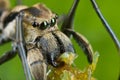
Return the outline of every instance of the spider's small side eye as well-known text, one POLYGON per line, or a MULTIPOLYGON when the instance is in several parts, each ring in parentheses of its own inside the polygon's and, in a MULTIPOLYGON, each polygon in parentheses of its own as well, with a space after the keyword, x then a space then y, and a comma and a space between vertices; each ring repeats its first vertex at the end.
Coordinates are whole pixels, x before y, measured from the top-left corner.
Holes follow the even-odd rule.
POLYGON ((39 23, 35 22, 34 23, 33 21, 32 26, 35 27, 39 26, 39 23))
POLYGON ((47 21, 45 21, 41 23, 39 27, 41 30, 42 30, 46 29, 49 25, 47 21))
POLYGON ((57 15, 56 14, 55 19, 58 19, 59 16, 57 15))
POLYGON ((55 25, 56 23, 56 18, 52 18, 54 19, 51 19, 50 25, 51 27, 55 25))

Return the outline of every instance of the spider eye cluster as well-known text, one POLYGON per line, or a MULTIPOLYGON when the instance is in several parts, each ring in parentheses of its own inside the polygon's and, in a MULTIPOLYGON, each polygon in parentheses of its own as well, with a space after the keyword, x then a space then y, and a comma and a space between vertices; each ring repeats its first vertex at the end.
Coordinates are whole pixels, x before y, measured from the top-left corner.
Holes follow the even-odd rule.
POLYGON ((34 27, 38 27, 39 29, 44 30, 49 27, 53 27, 56 23, 56 21, 57 17, 55 17, 51 19, 50 22, 44 21, 42 23, 34 22, 36 21, 32 22, 32 26, 34 27))

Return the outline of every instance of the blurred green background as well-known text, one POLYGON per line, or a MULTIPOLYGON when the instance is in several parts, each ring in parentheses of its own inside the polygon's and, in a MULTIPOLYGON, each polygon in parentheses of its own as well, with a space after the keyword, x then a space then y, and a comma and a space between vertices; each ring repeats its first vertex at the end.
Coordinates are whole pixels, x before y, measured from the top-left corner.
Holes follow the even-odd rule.
MULTIPOLYGON (((88 39, 92 46, 94 50, 94 51, 98 51, 100 54, 99 60, 97 66, 97 67, 93 75, 98 80, 118 80, 118 78, 120 70, 120 56, 112 40, 106 31, 104 27, 97 16, 91 5, 90 0, 80 0, 80 2, 78 8, 76 12, 74 24, 75 28, 76 31, 82 34, 88 39)), ((99 5, 99 7, 107 20, 116 34, 120 41, 120 0, 96 0, 99 5)), ((18 56, 15 57, 15 58, 8 62, 2 65, 0 65, 0 80, 25 80, 25 78, 22 66, 20 60, 18 56)), ((64 14, 67 13, 72 4, 73 0, 24 0, 22 4, 30 6, 38 2, 41 2, 45 4, 53 11, 60 15, 60 14, 64 14)), ((88 63, 86 57, 82 51, 75 42, 74 40, 73 43, 77 52, 77 54, 80 56, 75 60, 76 64, 80 69, 84 69, 84 67, 88 65, 88 63)), ((11 43, 0 46, 0 55, 6 51, 10 49, 10 44, 11 43)), ((16 0, 10 0, 12 8, 13 7, 16 5, 16 0)))

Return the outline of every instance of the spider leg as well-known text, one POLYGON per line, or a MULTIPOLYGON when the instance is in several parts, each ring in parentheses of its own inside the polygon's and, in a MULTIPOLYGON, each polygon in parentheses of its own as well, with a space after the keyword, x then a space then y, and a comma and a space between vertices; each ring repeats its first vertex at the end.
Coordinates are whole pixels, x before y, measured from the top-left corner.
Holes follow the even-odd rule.
POLYGON ((75 12, 79 2, 79 0, 74 0, 73 6, 72 7, 64 20, 64 21, 61 28, 62 32, 65 33, 69 38, 71 35, 71 33, 69 33, 65 30, 68 29, 75 29, 73 27, 73 23, 75 12))
POLYGON ((87 39, 82 35, 79 33, 69 29, 65 30, 70 33, 70 35, 71 33, 73 37, 79 45, 83 50, 84 52, 87 56, 89 63, 92 63, 93 59, 93 58, 92 54, 93 56, 93 51, 91 46, 87 39))
POLYGON ((85 37, 84 37, 80 34, 74 31, 72 30, 74 30, 73 25, 74 16, 77 6, 79 2, 79 0, 74 0, 74 2, 72 8, 71 8, 69 13, 64 21, 62 26, 61 29, 63 33, 65 33, 69 38, 72 34, 73 36, 73 37, 79 45, 81 48, 82 46, 82 48, 84 52, 87 56, 89 63, 92 63, 93 60, 91 59, 93 59, 92 56, 93 51, 92 50, 91 46, 85 37))
MULTIPOLYGON (((102 14, 95 0, 90 0, 95 11, 101 21, 109 34, 114 42, 114 44, 115 44, 117 48, 119 53, 120 53, 120 43, 117 37, 113 31, 108 23, 102 14)), ((119 78, 118 80, 120 80, 120 75, 119 78)))
POLYGON ((23 31, 22 23, 23 13, 21 12, 16 18, 16 25, 17 23, 16 30, 16 39, 17 43, 15 44, 17 44, 17 48, 19 53, 19 55, 21 59, 23 66, 26 78, 26 80, 32 80, 30 70, 28 66, 27 60, 26 57, 26 52, 25 43, 23 35, 24 34, 23 31))
POLYGON ((120 43, 118 39, 113 31, 107 21, 106 21, 98 7, 97 2, 96 4, 95 0, 90 0, 93 6, 93 7, 97 14, 99 18, 103 24, 109 34, 113 40, 118 50, 119 52, 120 50, 120 43))
POLYGON ((0 58, 0 65, 1 65, 6 62, 10 60, 16 56, 17 50, 15 49, 13 49, 3 54, 0 58))
POLYGON ((63 15, 58 16, 57 22, 58 26, 60 24, 66 19, 67 15, 63 14, 63 15))

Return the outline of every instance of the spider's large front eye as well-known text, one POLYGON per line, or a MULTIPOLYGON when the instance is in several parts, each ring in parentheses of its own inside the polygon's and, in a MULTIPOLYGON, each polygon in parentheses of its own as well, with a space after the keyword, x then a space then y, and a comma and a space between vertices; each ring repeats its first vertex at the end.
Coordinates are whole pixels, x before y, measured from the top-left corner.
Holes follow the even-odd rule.
POLYGON ((56 23, 56 18, 52 18, 54 19, 51 19, 50 25, 51 27, 55 25, 56 23))
POLYGON ((42 30, 46 29, 49 25, 47 21, 45 21, 41 23, 39 27, 41 30, 42 30))

